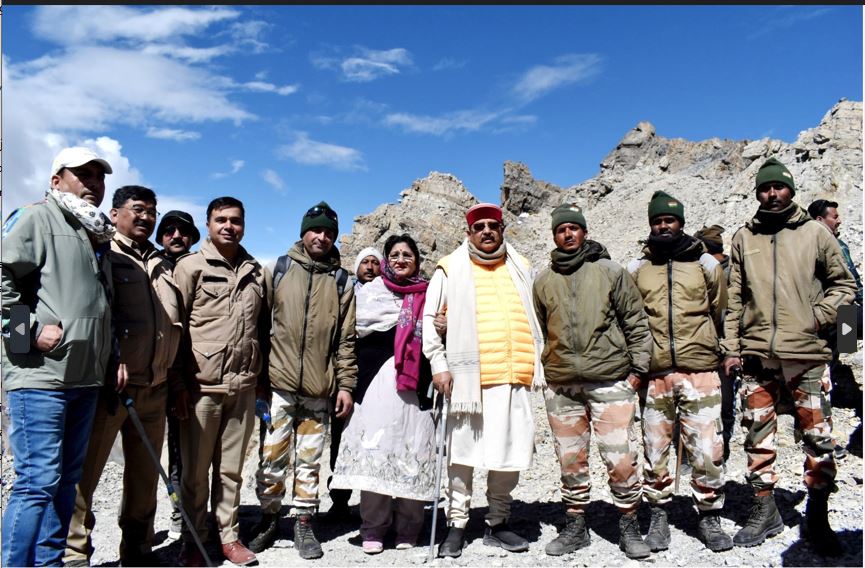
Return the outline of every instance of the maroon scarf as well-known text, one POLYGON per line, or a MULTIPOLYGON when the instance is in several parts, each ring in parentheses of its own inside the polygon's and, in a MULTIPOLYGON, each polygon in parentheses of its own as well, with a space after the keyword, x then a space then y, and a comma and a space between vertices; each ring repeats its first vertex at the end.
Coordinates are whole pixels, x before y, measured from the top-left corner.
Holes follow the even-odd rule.
POLYGON ((404 295, 403 302, 398 319, 394 345, 394 357, 396 373, 397 390, 415 390, 418 383, 422 353, 421 331, 422 327, 422 317, 425 301, 428 281, 420 277, 417 269, 411 277, 399 281, 386 257, 382 261, 381 275, 384 285, 392 292, 404 295))

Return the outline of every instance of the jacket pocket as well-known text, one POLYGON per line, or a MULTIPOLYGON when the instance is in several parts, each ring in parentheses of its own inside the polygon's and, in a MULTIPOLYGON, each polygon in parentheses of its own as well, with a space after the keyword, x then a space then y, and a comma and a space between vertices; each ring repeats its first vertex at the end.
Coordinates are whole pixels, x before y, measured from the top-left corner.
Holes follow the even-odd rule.
POLYGON ((221 384, 223 376, 223 370, 226 354, 227 345, 223 343, 211 342, 199 342, 192 345, 192 349, 195 363, 195 372, 198 382, 204 384, 221 384))

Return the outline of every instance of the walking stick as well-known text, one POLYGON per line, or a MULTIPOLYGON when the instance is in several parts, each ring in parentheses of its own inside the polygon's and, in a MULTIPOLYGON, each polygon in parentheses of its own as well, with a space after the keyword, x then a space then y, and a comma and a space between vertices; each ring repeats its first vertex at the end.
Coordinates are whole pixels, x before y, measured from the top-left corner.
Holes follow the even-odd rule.
POLYGON ((209 557, 192 523, 180 502, 174 487, 167 475, 154 449, 147 436, 133 403, 131 396, 124 389, 118 393, 121 402, 126 409, 138 432, 142 442, 152 459, 161 477, 164 482, 173 506, 181 513, 183 519, 190 531, 197 547, 202 554, 205 561, 206 566, 210 567, 214 566, 209 557))
POLYGON ((684 434, 682 430, 682 426, 680 418, 677 413, 677 420, 679 424, 679 433, 677 453, 676 468, 675 478, 674 493, 678 493, 679 489, 680 472, 682 460, 683 444, 683 440, 684 434))
POLYGON ((435 557, 434 553, 437 519, 438 506, 441 492, 441 474, 445 442, 447 417, 448 419, 449 401, 442 393, 438 398, 443 400, 438 422, 436 436, 437 450, 437 454, 435 474, 435 499, 433 505, 431 534, 429 547, 428 562, 432 562, 435 557))

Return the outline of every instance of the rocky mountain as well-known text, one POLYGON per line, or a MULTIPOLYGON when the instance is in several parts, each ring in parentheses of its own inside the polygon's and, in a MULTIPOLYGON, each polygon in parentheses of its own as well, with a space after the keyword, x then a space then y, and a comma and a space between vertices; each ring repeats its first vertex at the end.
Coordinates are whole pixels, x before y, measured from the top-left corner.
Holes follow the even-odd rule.
MULTIPOLYGON (((727 228, 723 238, 728 246, 734 232, 757 211, 752 187, 757 170, 767 158, 775 156, 789 167, 798 188, 795 198, 804 208, 817 197, 838 201, 842 222, 841 233, 861 271, 863 166, 862 157, 863 102, 842 99, 827 112, 818 126, 801 132, 793 144, 768 138, 737 141, 714 138, 698 142, 659 136, 651 122, 639 122, 600 163, 598 175, 565 189, 533 177, 528 166, 518 162, 504 161, 501 200, 508 228, 505 236, 540 269, 547 265, 551 248, 550 211, 557 205, 570 201, 584 207, 590 238, 605 243, 613 259, 624 264, 637 255, 648 232, 647 205, 652 192, 663 189, 685 203, 686 231, 692 233, 704 225, 719 224, 727 228)), ((346 266, 350 268, 359 249, 372 244, 382 247, 386 237, 395 232, 407 232, 417 239, 424 261, 422 269, 429 276, 436 261, 459 245, 464 235, 464 211, 478 201, 459 180, 451 174, 432 172, 401 192, 399 203, 382 205, 370 214, 357 217, 351 233, 343 237, 340 248, 346 266)))

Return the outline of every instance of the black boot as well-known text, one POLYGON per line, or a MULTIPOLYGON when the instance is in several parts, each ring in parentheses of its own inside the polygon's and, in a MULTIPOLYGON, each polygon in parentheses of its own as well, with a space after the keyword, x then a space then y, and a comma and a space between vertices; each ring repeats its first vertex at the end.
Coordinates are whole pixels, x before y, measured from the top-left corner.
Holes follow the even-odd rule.
POLYGON ((723 531, 720 523, 720 519, 718 511, 701 511, 699 514, 698 535, 700 540, 705 544, 708 549, 714 552, 724 551, 733 548, 733 542, 730 536, 723 531))
POLYGON ((747 547, 759 545, 767 538, 782 533, 784 525, 775 503, 773 493, 765 496, 755 496, 749 515, 744 527, 737 532, 733 539, 735 546, 747 547))
POLYGON ((525 538, 512 531, 507 523, 503 522, 493 526, 486 526, 483 542, 486 545, 500 547, 510 552, 523 552, 529 550, 529 543, 525 538))
POLYGON ((651 506, 651 520, 645 542, 649 547, 652 552, 667 550, 671 539, 667 515, 666 511, 661 506, 651 506))
POLYGON ((829 524, 828 517, 828 499, 830 488, 819 490, 809 488, 804 522, 801 526, 801 536, 808 540, 814 550, 822 556, 839 556, 842 551, 839 539, 829 524))
POLYGON ((248 549, 255 553, 259 553, 273 545, 276 539, 278 531, 278 523, 279 517, 278 513, 265 513, 258 524, 253 530, 254 538, 248 542, 248 549))
POLYGON ((455 558, 460 556, 465 542, 464 535, 464 529, 451 526, 444 541, 439 546, 438 553, 438 557, 450 557, 455 558))
POLYGON ((638 522, 636 512, 622 515, 619 522, 620 536, 619 547, 625 553, 628 558, 637 559, 650 557, 651 551, 649 547, 644 541, 641 536, 638 522))
POLYGON ((546 555, 557 556, 566 554, 588 546, 590 543, 590 536, 586 527, 585 514, 569 514, 566 518, 566 523, 556 538, 546 545, 545 549, 546 555))
POLYGON ((315 559, 323 556, 323 552, 320 544, 317 540, 314 534, 312 516, 309 514, 300 514, 297 519, 294 526, 294 540, 295 546, 301 558, 306 559, 315 559))

